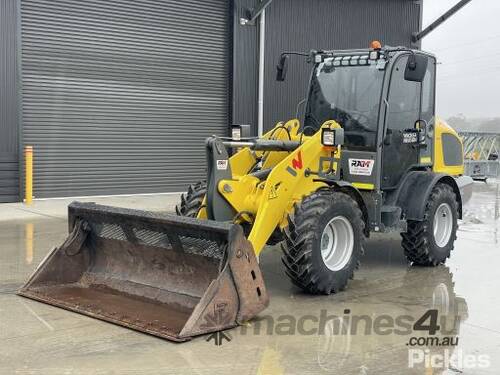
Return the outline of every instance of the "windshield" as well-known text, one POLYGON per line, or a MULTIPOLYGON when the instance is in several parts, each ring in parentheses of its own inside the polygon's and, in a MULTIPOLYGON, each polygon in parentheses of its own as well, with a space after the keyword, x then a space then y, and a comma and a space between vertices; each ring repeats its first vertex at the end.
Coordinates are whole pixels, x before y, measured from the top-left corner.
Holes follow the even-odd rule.
POLYGON ((335 120, 344 128, 345 136, 345 147, 351 149, 367 149, 376 147, 377 128, 379 107, 384 76, 384 70, 379 69, 375 61, 364 61, 365 65, 347 66, 334 66, 341 62, 332 58, 318 65, 313 74, 311 86, 304 124, 304 130, 307 135, 316 132, 326 120, 335 120))

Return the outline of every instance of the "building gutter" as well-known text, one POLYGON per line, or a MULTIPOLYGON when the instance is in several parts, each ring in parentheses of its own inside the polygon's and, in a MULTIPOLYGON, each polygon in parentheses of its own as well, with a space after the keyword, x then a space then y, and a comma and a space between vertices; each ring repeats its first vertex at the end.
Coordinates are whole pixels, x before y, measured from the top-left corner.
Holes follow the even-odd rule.
POLYGON ((265 35, 266 17, 265 19, 266 8, 271 4, 273 0, 261 0, 256 8, 251 10, 247 10, 247 18, 240 18, 240 25, 255 25, 255 21, 259 18, 259 45, 258 78, 258 112, 257 116, 258 120, 257 129, 257 134, 259 137, 263 135, 264 129, 264 100, 265 78, 265 35))
POLYGON ((265 16, 265 10, 263 10, 260 16, 259 31, 259 61, 258 84, 258 120, 257 133, 260 138, 263 134, 264 130, 264 104, 265 66, 265 26, 266 21, 265 16))

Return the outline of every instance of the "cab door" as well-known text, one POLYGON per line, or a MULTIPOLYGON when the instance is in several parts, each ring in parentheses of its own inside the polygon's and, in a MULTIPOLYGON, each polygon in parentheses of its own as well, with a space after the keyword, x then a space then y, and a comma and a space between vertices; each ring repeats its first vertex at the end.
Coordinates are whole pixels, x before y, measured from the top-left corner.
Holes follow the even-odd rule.
POLYGON ((392 68, 391 75, 387 97, 385 123, 385 135, 382 148, 382 167, 381 186, 383 190, 395 188, 405 174, 407 170, 419 164, 420 150, 419 145, 409 141, 416 122, 420 119, 421 97, 421 83, 407 80, 405 78, 405 70, 407 66, 409 55, 403 55, 397 59, 392 68))

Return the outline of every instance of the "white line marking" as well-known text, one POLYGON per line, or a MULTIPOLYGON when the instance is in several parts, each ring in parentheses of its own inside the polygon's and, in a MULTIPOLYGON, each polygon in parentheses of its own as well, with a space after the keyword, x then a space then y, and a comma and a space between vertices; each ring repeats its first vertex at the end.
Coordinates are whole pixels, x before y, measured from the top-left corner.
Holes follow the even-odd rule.
POLYGON ((47 322, 34 311, 26 304, 22 301, 19 301, 32 315, 44 325, 51 331, 54 331, 54 328, 47 322))

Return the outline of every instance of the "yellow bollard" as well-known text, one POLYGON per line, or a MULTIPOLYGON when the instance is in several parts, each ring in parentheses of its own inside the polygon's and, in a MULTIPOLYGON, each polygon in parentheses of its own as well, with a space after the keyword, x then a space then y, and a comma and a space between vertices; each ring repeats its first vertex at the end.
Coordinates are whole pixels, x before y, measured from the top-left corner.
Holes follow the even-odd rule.
POLYGON ((33 193, 33 146, 26 146, 24 151, 25 155, 25 205, 32 205, 33 193))

